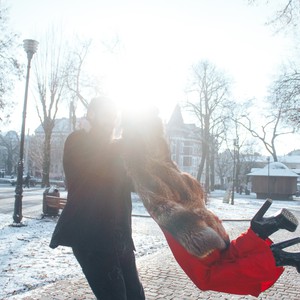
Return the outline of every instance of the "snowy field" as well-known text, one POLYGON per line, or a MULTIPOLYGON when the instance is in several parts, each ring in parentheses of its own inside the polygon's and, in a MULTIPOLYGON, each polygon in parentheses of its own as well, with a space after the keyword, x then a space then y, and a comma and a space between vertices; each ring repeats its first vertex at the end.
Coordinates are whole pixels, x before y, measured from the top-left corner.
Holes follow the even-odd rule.
MULTIPOLYGON (((0 215, 0 299, 5 299, 10 296, 18 294, 52 282, 72 277, 81 275, 81 271, 71 252, 70 248, 64 247, 59 247, 53 250, 49 248, 49 242, 58 218, 43 218, 39 215, 33 216, 24 216, 23 221, 27 226, 21 227, 11 227, 12 220, 12 216, 4 214, 0 215)), ((235 238, 238 234, 248 226, 248 222, 259 208, 263 204, 264 200, 255 199, 255 195, 245 196, 236 196, 234 205, 223 203, 224 192, 220 191, 216 191, 209 196, 208 207, 224 220, 224 227, 229 229, 231 238, 235 238), (234 223, 234 231, 230 226, 234 223)), ((137 258, 153 253, 167 246, 162 234, 155 222, 149 217, 142 204, 137 197, 133 197, 133 236, 137 250, 136 254, 137 258)), ((283 207, 287 207, 300 214, 300 201, 275 201, 267 214, 271 214, 283 207)))

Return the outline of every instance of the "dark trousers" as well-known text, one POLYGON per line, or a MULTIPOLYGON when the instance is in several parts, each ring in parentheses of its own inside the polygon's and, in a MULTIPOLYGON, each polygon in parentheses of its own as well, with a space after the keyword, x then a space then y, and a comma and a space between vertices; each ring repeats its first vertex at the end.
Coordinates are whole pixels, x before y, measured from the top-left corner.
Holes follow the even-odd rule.
POLYGON ((139 279, 135 261, 134 251, 127 251, 121 254, 118 254, 114 251, 107 253, 76 248, 73 247, 73 252, 82 269, 91 288, 97 299, 102 300, 144 300, 145 298, 143 287, 139 279))

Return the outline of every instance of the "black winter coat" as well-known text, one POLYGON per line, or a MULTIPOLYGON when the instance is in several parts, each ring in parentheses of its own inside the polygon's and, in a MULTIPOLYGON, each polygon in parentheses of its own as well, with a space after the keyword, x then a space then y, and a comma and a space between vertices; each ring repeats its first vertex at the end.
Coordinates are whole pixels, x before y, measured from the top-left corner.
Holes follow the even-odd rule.
POLYGON ((67 203, 59 219, 53 234, 50 244, 50 248, 55 248, 60 245, 74 247, 79 247, 91 250, 110 251, 114 248, 122 249, 133 250, 134 246, 132 238, 131 219, 131 212, 132 208, 131 195, 132 186, 130 180, 126 174, 121 157, 121 142, 117 140, 110 143, 95 140, 91 134, 81 130, 71 133, 65 142, 63 162, 68 191, 67 203))

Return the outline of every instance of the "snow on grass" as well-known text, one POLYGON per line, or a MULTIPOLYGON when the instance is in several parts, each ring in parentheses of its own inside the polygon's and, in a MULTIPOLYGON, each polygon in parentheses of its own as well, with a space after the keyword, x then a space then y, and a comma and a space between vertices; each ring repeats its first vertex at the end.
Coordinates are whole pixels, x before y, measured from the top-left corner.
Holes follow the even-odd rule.
MULTIPOLYGON (((82 276, 81 270, 69 247, 60 247, 52 249, 48 246, 58 218, 42 218, 38 216, 35 218, 29 218, 23 217, 23 222, 28 226, 18 227, 12 227, 12 215, 0 214, 0 299, 5 299, 10 296, 18 294, 55 281, 77 276, 82 276)), ((221 218, 225 220, 224 225, 233 239, 249 227, 249 221, 264 202, 264 200, 255 199, 255 195, 246 196, 236 195, 235 204, 223 203, 224 191, 216 191, 210 194, 209 200, 207 206, 221 218), (239 222, 227 222, 226 220, 233 220, 239 222)), ((139 199, 134 194, 133 201, 133 216, 132 220, 133 228, 133 236, 136 248, 136 256, 137 258, 159 251, 160 248, 168 247, 162 233, 157 225, 148 215, 139 199)), ((268 213, 271 214, 283 207, 287 206, 296 211, 300 211, 299 201, 274 201, 268 213)))

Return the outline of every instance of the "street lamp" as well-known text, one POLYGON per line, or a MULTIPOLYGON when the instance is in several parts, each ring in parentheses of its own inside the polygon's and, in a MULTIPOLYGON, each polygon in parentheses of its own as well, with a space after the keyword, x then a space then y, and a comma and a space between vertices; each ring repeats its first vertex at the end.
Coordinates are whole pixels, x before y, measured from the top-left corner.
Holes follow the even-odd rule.
POLYGON ((267 157, 268 167, 268 175, 267 180, 268 180, 267 184, 268 190, 268 198, 270 198, 270 157, 267 157))
POLYGON ((26 78, 25 93, 23 109, 22 125, 21 129, 20 146, 19 160, 18 164, 17 173, 17 180, 15 192, 15 199, 13 219, 14 221, 13 226, 24 226, 21 222, 22 218, 22 214, 23 180, 23 167, 24 161, 23 163, 24 150, 25 128, 26 113, 27 107, 28 90, 30 70, 32 57, 37 50, 38 42, 31 39, 27 39, 23 41, 24 50, 27 54, 28 63, 27 66, 27 73, 26 78))
POLYGON ((236 149, 238 145, 238 141, 239 140, 235 139, 233 141, 234 150, 233 151, 233 173, 232 188, 231 201, 231 205, 234 205, 234 196, 236 181, 236 150, 238 149, 236 149))

